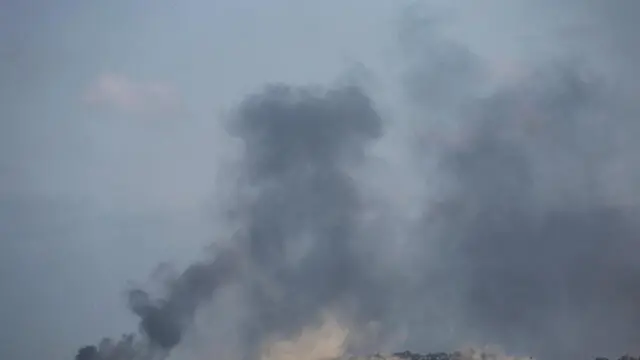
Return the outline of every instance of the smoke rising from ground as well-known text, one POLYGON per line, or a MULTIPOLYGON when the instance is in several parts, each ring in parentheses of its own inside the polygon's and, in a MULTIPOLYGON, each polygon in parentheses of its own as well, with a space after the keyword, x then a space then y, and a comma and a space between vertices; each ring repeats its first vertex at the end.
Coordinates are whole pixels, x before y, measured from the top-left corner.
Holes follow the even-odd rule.
MULTIPOLYGON (((130 293, 131 310, 141 318, 141 329, 152 346, 168 351, 180 344, 201 308, 212 302, 214 309, 241 313, 238 358, 257 359, 270 339, 295 337, 331 310, 356 330, 374 324, 378 329, 365 344, 345 343, 345 351, 379 351, 386 344, 421 351, 438 349, 451 350, 466 343, 493 344, 546 359, 581 358, 640 350, 640 267, 634 255, 640 250, 638 171, 639 109, 631 92, 639 72, 628 65, 635 36, 619 37, 618 26, 632 26, 619 14, 588 3, 581 12, 605 39, 615 36, 619 42, 593 62, 575 60, 590 50, 572 50, 555 58, 532 61, 525 72, 503 85, 490 84, 488 66, 481 56, 441 36, 420 18, 407 19, 402 38, 408 64, 403 82, 407 103, 418 118, 411 132, 423 141, 396 145, 415 149, 411 173, 379 173, 383 177, 424 176, 424 187, 416 187, 414 201, 421 203, 422 216, 397 222, 392 206, 379 201, 394 195, 391 187, 369 199, 362 190, 367 180, 360 171, 374 163, 370 150, 387 136, 393 124, 407 119, 383 119, 366 90, 351 84, 323 90, 275 85, 243 100, 230 122, 230 134, 244 143, 238 183, 238 205, 233 211, 239 231, 213 259, 191 266, 168 286, 167 294, 159 300, 139 289, 130 293), (239 292, 241 300, 232 309, 214 305, 216 296, 229 291, 239 292), (403 223, 402 239, 391 238, 396 223, 403 223), (394 266, 378 259, 393 258, 394 266)), ((564 5, 552 9, 570 14, 576 5, 564 5)))
POLYGON ((262 351, 261 360, 316 360, 337 359, 345 354, 349 330, 345 327, 335 318, 327 314, 322 324, 318 327, 305 327, 300 334, 292 339, 279 340, 268 343, 262 351))

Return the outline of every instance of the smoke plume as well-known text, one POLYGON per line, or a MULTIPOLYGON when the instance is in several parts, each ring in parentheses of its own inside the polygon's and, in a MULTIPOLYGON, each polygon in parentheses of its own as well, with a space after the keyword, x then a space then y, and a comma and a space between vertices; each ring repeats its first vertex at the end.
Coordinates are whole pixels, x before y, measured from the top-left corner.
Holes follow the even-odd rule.
POLYGON ((300 335, 291 340, 287 339, 268 343, 262 353, 261 360, 319 360, 336 359, 344 355, 349 333, 348 329, 341 325, 337 319, 327 314, 322 324, 318 327, 304 327, 300 335))
MULTIPOLYGON (((229 121, 229 133, 243 143, 236 207, 232 212, 239 231, 213 258, 194 265, 168 284, 166 295, 156 298, 140 288, 130 292, 130 309, 140 318, 141 340, 128 339, 135 357, 110 357, 98 348, 84 348, 76 359, 114 359, 164 355, 181 344, 202 307, 213 304, 215 310, 241 312, 238 359, 287 359, 333 357, 352 351, 382 351, 375 347, 400 346, 418 351, 451 350, 466 344, 499 344, 510 350, 548 359, 595 357, 640 350, 640 266, 635 255, 640 249, 640 232, 638 198, 640 111, 635 98, 639 71, 630 65, 638 59, 634 37, 619 29, 631 26, 628 14, 638 14, 636 3, 619 1, 614 6, 587 4, 581 11, 590 27, 600 30, 600 39, 590 44, 579 43, 556 56, 531 60, 519 76, 498 85, 492 83, 487 59, 433 30, 432 23, 419 17, 406 18, 400 35, 407 67, 402 81, 406 106, 416 119, 395 118, 383 119, 365 88, 351 84, 320 88, 273 85, 245 98, 229 121), (341 332, 326 354, 303 339, 304 346, 285 342, 263 349, 275 339, 297 338, 308 326, 317 325, 328 310, 357 331, 373 326, 377 328, 367 341, 357 341, 341 332), (411 149, 411 171, 391 162, 381 171, 371 150, 397 130, 397 122, 411 122, 411 129, 396 146, 411 149), (361 174, 385 178, 411 177, 417 185, 410 204, 393 203, 394 193, 407 190, 390 188, 371 194, 367 184, 376 181, 361 174), (217 295, 229 292, 241 294, 232 311, 216 304, 217 295), (420 216, 401 218, 412 203, 419 203, 420 216), (605 41, 617 40, 603 52, 605 41)), ((577 9, 573 1, 558 6, 545 3, 539 7, 569 15, 577 9)))

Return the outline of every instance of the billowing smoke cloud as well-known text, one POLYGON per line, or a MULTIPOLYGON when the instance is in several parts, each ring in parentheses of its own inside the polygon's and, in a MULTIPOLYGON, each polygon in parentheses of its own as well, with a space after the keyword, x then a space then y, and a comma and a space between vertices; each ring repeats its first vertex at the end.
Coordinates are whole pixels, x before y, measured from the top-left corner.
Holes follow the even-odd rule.
MULTIPOLYGON (((370 97, 358 86, 340 86, 327 90, 271 86, 242 102, 230 122, 230 133, 244 143, 236 218, 238 233, 214 259, 190 266, 182 275, 169 283, 166 295, 157 299, 141 289, 130 292, 130 307, 141 319, 142 341, 129 341, 137 356, 161 356, 181 342, 200 308, 232 284, 240 287, 244 300, 232 311, 242 311, 245 316, 238 335, 243 351, 237 356, 256 360, 265 342, 275 336, 294 337, 308 325, 317 322, 327 309, 347 318, 354 327, 378 324, 377 346, 393 338, 397 344, 417 351, 448 350, 470 343, 496 343, 510 349, 548 359, 583 358, 640 350, 640 267, 634 256, 640 249, 638 170, 639 111, 627 79, 637 79, 638 71, 624 65, 629 57, 628 43, 615 47, 594 62, 576 62, 577 49, 551 61, 543 58, 530 62, 528 71, 505 85, 493 86, 484 58, 409 19, 403 37, 409 65, 404 82, 408 103, 420 116, 411 132, 425 135, 423 144, 396 144, 416 148, 413 173, 424 176, 424 188, 415 188, 415 197, 422 206, 422 217, 403 220, 402 239, 390 238, 397 215, 369 218, 370 203, 363 193, 358 169, 370 165, 368 151, 384 135, 383 122, 370 97), (397 266, 375 263, 378 258, 393 258, 397 266)), ((607 37, 620 33, 613 27, 629 22, 613 20, 598 6, 588 5, 585 17, 607 37)), ((107 358, 99 348, 85 348, 77 359, 107 358)), ((394 188, 376 195, 377 199, 393 196, 394 188)), ((365 350, 379 351, 369 343, 365 350)))
POLYGON ((254 193, 238 210, 242 215, 240 236, 230 245, 232 250, 220 252, 213 261, 192 265, 178 278, 170 283, 166 297, 156 300, 143 290, 137 289, 130 292, 130 307, 141 319, 141 329, 153 347, 169 350, 179 343, 185 329, 192 321, 198 306, 212 297, 220 287, 241 276, 247 287, 251 324, 246 333, 247 351, 253 346, 259 346, 266 337, 275 334, 292 334, 315 320, 327 306, 352 292, 366 276, 352 247, 351 239, 357 238, 359 203, 356 185, 347 172, 363 160, 367 143, 381 135, 381 121, 368 97, 357 87, 347 86, 325 92, 279 86, 271 86, 262 93, 247 98, 230 125, 230 131, 244 142, 242 188, 254 193), (274 285, 278 294, 273 298, 274 285))
MULTIPOLYGON (((423 241, 422 252, 437 251, 450 284, 446 289, 458 299, 454 309, 459 339, 502 344, 549 358, 584 358, 603 353, 613 355, 621 351, 637 351, 640 332, 640 299, 637 285, 640 280, 640 268, 632 255, 640 249, 638 219, 637 161, 638 109, 628 93, 628 78, 637 79, 637 70, 627 67, 610 69, 629 60, 629 43, 612 49, 597 62, 579 62, 580 55, 590 55, 588 47, 583 53, 571 52, 552 61, 534 62, 529 74, 489 94, 479 79, 484 77, 482 59, 454 44, 445 42, 429 33, 421 38, 424 52, 418 52, 407 79, 407 89, 411 99, 423 110, 426 132, 439 130, 453 140, 427 146, 436 153, 437 165, 430 168, 443 183, 436 205, 426 207, 424 228, 417 242, 423 241)), ((610 20, 587 10, 586 23, 601 29, 605 38, 618 34, 617 26, 630 26, 623 16, 610 20)), ((635 4, 625 3, 629 12, 637 8, 635 4)), ((425 283, 424 297, 428 298, 429 284, 425 283)), ((600 6, 593 6, 606 14, 611 15, 600 6)))
MULTIPOLYGON (((267 283, 275 285, 277 296, 263 280, 249 290, 252 325, 250 336, 257 337, 252 343, 259 344, 259 339, 272 332, 290 333, 311 322, 325 308, 353 293, 368 278, 358 257, 355 241, 358 237, 358 224, 361 205, 356 184, 347 170, 356 167, 363 160, 367 144, 381 135, 381 121, 368 97, 358 88, 349 86, 321 94, 278 86, 267 89, 265 94, 247 99, 239 113, 234 130, 245 142, 246 184, 258 192, 247 207, 246 250, 253 269, 267 279, 267 283)), ((364 312, 369 302, 361 303, 364 312)))
POLYGON ((132 290, 129 294, 129 298, 131 310, 141 318, 141 328, 154 345, 158 345, 164 349, 170 349, 180 342, 184 328, 192 319, 199 304, 210 299, 214 294, 216 289, 232 279, 237 270, 238 260, 230 253, 226 252, 221 254, 214 260, 208 263, 196 264, 190 267, 177 279, 169 285, 169 292, 165 299, 154 301, 147 292, 139 289, 132 290))

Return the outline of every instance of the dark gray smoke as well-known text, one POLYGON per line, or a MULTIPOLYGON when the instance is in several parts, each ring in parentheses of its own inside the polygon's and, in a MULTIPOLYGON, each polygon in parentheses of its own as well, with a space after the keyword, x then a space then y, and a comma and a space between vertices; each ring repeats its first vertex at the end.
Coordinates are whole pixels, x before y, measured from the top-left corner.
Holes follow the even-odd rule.
MULTIPOLYGON (((234 131, 245 143, 246 184, 258 192, 247 208, 246 251, 253 268, 277 288, 278 296, 274 299, 269 290, 259 284, 249 290, 251 316, 250 343, 259 344, 262 337, 274 332, 286 334, 296 331, 313 320, 322 310, 365 285, 367 274, 358 258, 354 240, 358 238, 358 217, 362 207, 356 185, 348 170, 357 166, 363 160, 367 144, 381 135, 381 122, 368 97, 357 87, 344 87, 322 94, 280 86, 268 88, 264 94, 252 97, 245 101, 235 122, 234 131)), ((366 301, 361 304, 364 312, 370 303, 366 301)))
POLYGON ((233 279, 239 266, 236 256, 229 252, 223 252, 210 262, 195 264, 187 269, 179 278, 169 284, 168 294, 165 299, 153 300, 148 293, 140 289, 132 290, 129 294, 129 304, 132 311, 141 318, 140 328, 147 335, 152 344, 165 349, 171 349, 180 342, 185 327, 192 321, 198 306, 203 302, 211 299, 218 288, 233 279))
MULTIPOLYGON (((181 342, 199 309, 231 284, 239 284, 247 300, 238 306, 247 314, 239 335, 245 358, 254 359, 262 342, 271 335, 289 336, 315 320, 327 307, 342 310, 356 323, 378 322, 381 326, 380 342, 403 332, 405 337, 397 345, 420 351, 449 350, 467 343, 496 343, 510 349, 550 359, 581 359, 640 350, 640 266, 635 255, 640 249, 640 232, 638 203, 640 110, 636 102, 638 71, 629 65, 637 56, 635 37, 617 29, 631 26, 627 13, 637 13, 636 3, 618 2, 626 11, 588 3, 581 11, 591 27, 601 30, 598 42, 578 45, 552 61, 537 59, 506 85, 494 86, 483 57, 438 35, 429 22, 408 20, 401 36, 409 65, 404 83, 409 105, 419 113, 419 122, 411 131, 426 141, 414 145, 410 136, 397 147, 416 146, 414 173, 424 177, 425 188, 416 188, 415 198, 423 204, 420 220, 406 219, 402 242, 393 237, 394 214, 369 220, 366 215, 373 206, 363 194, 357 170, 370 164, 368 150, 386 131, 371 99, 359 87, 345 86, 325 91, 274 85, 242 102, 230 124, 230 133, 245 144, 238 187, 243 195, 236 210, 239 233, 215 259, 191 266, 168 287, 166 296, 156 299, 142 289, 130 292, 130 307, 141 319, 141 329, 151 347, 169 351, 181 342), (393 268, 373 261, 404 253, 393 268), (606 54, 600 53, 606 40, 616 39, 606 54), (437 192, 428 187, 437 183, 437 192)), ((577 6, 571 3, 543 8, 571 14, 577 6)), ((84 356, 101 356, 98 348, 85 348, 84 356)), ((375 198, 392 197, 394 189, 375 198)))
MULTIPOLYGON (((457 131, 449 131, 452 141, 430 138, 438 144, 423 147, 437 153, 437 165, 429 170, 445 183, 436 203, 426 209, 421 252, 436 251, 441 259, 437 262, 450 283, 445 286, 424 283, 424 299, 435 289, 447 289, 449 296, 438 300, 434 308, 443 308, 452 298, 456 299, 454 326, 459 340, 494 343, 548 358, 587 358, 598 354, 615 355, 622 351, 640 351, 640 268, 635 255, 640 249, 640 237, 637 178, 640 163, 635 154, 640 151, 636 140, 640 134, 639 112, 631 91, 637 87, 638 71, 627 64, 637 57, 637 37, 620 29, 632 26, 627 14, 639 14, 636 1, 611 4, 558 5, 546 8, 550 13, 583 16, 581 27, 600 31, 590 44, 580 43, 563 56, 550 61, 534 61, 528 72, 488 94, 479 81, 485 77, 483 61, 466 49, 434 35, 432 29, 410 29, 407 35, 416 36, 409 41, 413 62, 406 80, 409 97, 423 112, 426 132, 457 124, 457 131), (605 41, 613 41, 606 54, 600 53, 605 41)), ((414 328, 409 341, 419 347, 423 333, 414 328)), ((571 30, 571 20, 566 19, 566 30, 571 30)), ((417 328, 431 328, 422 322, 417 328)))
MULTIPOLYGON (((246 235, 230 245, 232 249, 218 254, 213 261, 192 265, 178 278, 170 283, 166 297, 154 300, 145 290, 136 289, 130 292, 130 307, 141 319, 140 327, 152 346, 168 350, 179 343, 187 326, 191 323, 198 306, 210 299, 220 287, 242 275, 250 298, 251 324, 244 335, 248 353, 269 334, 286 334, 296 331, 319 316, 326 306, 353 292, 356 288, 365 286, 367 275, 357 257, 351 243, 358 235, 357 223, 360 204, 356 187, 347 170, 363 161, 367 144, 381 135, 381 122, 368 97, 358 87, 346 86, 324 92, 271 85, 262 93, 248 97, 241 105, 230 129, 244 144, 242 185, 248 189, 254 189, 257 195, 238 211, 243 212, 242 233, 246 235), (278 299, 273 299, 270 290, 274 284, 279 290, 278 299), (254 283, 246 265, 261 278, 254 283)), ((363 309, 369 305, 364 301, 363 309)))
MULTIPOLYGON (((483 341, 512 345, 547 355, 589 355, 603 351, 609 353, 634 346, 640 333, 640 293, 637 286, 640 268, 632 255, 640 249, 638 219, 640 212, 630 194, 614 194, 623 188, 611 186, 610 181, 620 181, 612 168, 629 149, 616 150, 616 142, 625 137, 638 135, 637 125, 606 110, 612 105, 598 84, 584 79, 573 69, 563 67, 538 74, 523 90, 520 85, 471 105, 471 124, 466 126, 460 142, 445 152, 439 166, 449 183, 449 193, 442 202, 428 212, 429 226, 438 227, 435 235, 427 228, 424 233, 437 239, 438 247, 449 266, 450 281, 458 286, 462 326, 473 331, 483 341)), ((626 158, 623 166, 637 167, 636 160, 626 158)))

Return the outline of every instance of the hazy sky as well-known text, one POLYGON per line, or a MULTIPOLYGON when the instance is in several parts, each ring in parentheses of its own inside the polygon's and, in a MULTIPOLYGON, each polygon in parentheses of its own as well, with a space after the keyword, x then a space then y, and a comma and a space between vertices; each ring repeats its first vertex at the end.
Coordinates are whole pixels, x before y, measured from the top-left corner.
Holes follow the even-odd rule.
MULTIPOLYGON (((144 281, 161 260, 183 266, 221 233, 213 212, 217 205, 216 185, 237 149, 222 127, 223 113, 233 109, 244 97, 270 81, 291 84, 331 84, 361 62, 375 77, 371 90, 383 112, 412 116, 399 104, 398 81, 410 55, 403 53, 400 35, 402 15, 411 2, 382 0, 336 0, 314 1, 288 0, 159 0, 61 1, 0 0, 0 359, 69 359, 80 345, 136 328, 135 320, 126 309, 123 293, 129 281, 144 281)), ((443 22, 441 30, 487 60, 493 81, 511 81, 526 71, 526 64, 568 52, 566 45, 582 46, 578 40, 564 44, 559 24, 577 24, 602 10, 590 3, 583 12, 569 0, 565 6, 531 6, 530 2, 504 1, 464 1, 446 6, 435 0, 432 16, 443 22)), ((398 202, 411 197, 410 180, 398 178, 379 185, 397 189, 398 202)), ((390 158, 402 158, 402 146, 391 136, 382 148, 390 158)), ((614 31, 597 36, 624 40, 614 31)), ((592 49, 601 50, 602 42, 594 42, 592 49)))
POLYGON ((79 345, 135 328, 134 320, 126 309, 123 294, 128 280, 144 280, 159 261, 178 262, 194 255, 214 237, 207 205, 212 202, 218 161, 228 146, 217 122, 219 114, 267 82, 311 83, 331 81, 352 62, 369 58, 379 62, 380 55, 393 35, 390 22, 401 5, 386 1, 167 1, 28 1, 4 0, 0 4, 0 208, 0 357, 18 359, 68 359, 79 345))

